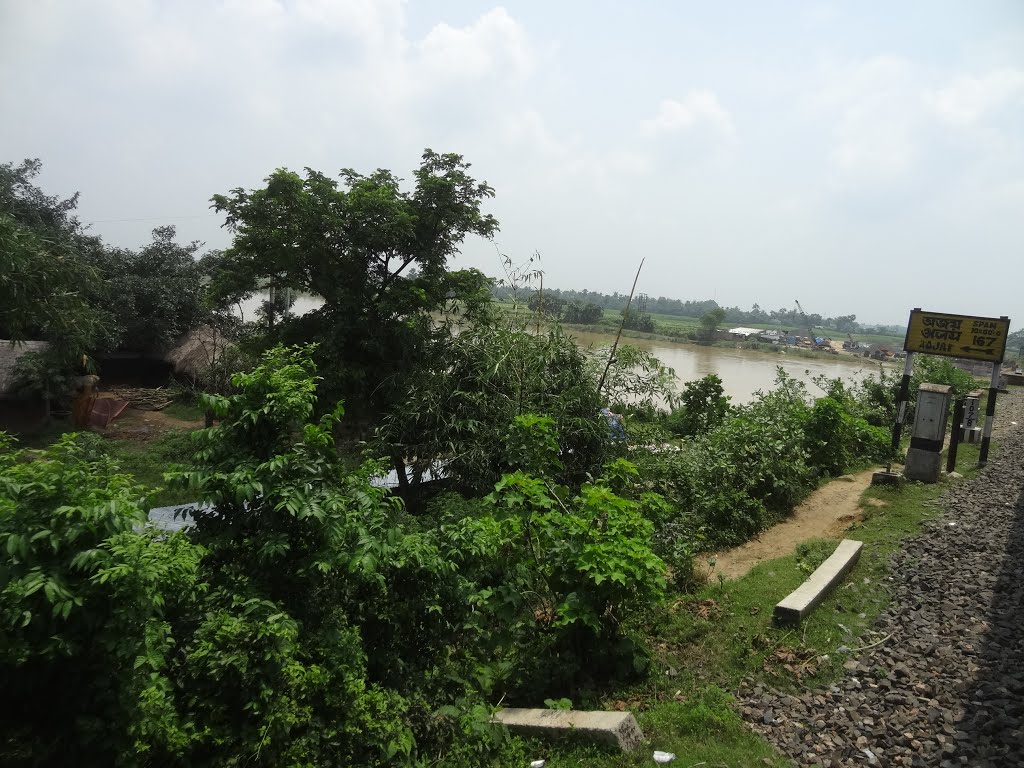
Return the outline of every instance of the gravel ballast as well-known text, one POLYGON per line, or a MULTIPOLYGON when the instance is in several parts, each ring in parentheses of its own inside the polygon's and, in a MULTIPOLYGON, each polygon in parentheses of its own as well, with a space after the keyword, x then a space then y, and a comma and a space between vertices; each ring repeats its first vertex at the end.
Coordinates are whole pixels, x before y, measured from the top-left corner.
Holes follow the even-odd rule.
POLYGON ((891 562, 892 603, 863 642, 889 637, 845 661, 846 677, 828 689, 805 690, 791 696, 765 687, 743 686, 738 695, 743 714, 751 725, 799 765, 985 767, 1024 766, 1024 428, 1010 424, 1024 425, 1024 392, 1018 390, 997 400, 998 451, 976 478, 951 485, 942 498, 942 514, 922 526, 922 534, 903 543, 891 562))

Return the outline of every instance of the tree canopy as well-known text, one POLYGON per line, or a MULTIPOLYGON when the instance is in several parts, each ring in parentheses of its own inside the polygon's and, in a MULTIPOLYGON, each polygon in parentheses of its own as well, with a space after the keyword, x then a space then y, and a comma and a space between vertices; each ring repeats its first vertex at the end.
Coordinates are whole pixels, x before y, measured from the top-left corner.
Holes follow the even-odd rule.
POLYGON ((326 385, 333 394, 347 397, 351 407, 378 409, 394 396, 393 377, 424 357, 434 330, 429 313, 455 298, 471 304, 485 296, 489 281, 477 272, 449 272, 448 263, 468 234, 491 237, 499 227, 494 217, 481 211, 483 202, 494 195, 492 188, 468 175, 469 166, 460 155, 425 151, 411 190, 403 190, 401 180, 386 169, 364 175, 350 169, 342 170, 339 181, 307 168, 304 176, 281 168, 268 177, 264 188, 248 191, 240 188, 213 198, 213 207, 226 215, 226 225, 234 234, 234 241, 213 269, 212 293, 223 302, 237 301, 267 286, 311 293, 324 298, 324 307, 304 317, 286 320, 274 332, 287 341, 319 341, 319 359, 333 363, 324 367, 326 385))
POLYGON ((154 228, 152 242, 138 250, 108 248, 98 253, 98 263, 104 279, 104 291, 117 311, 112 313, 107 331, 108 348, 145 353, 165 351, 173 342, 205 319, 203 269, 195 257, 202 245, 198 242, 181 245, 175 242, 176 230, 172 225, 154 228))
POLYGON ((93 298, 102 283, 92 260, 101 247, 99 239, 88 235, 74 213, 79 194, 66 199, 46 195, 34 182, 42 167, 38 159, 0 165, 0 337, 15 341, 34 339, 47 340, 62 356, 73 357, 90 350, 98 335, 103 313, 93 298))

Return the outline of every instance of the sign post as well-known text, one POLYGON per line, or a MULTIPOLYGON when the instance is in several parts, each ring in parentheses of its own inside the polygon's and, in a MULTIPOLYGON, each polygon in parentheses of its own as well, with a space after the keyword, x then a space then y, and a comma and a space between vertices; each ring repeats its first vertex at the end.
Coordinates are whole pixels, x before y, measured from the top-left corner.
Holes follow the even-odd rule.
POLYGON ((896 406, 897 412, 892 437, 891 448, 894 453, 898 450, 901 437, 902 426, 905 421, 908 397, 909 387, 912 375, 913 363, 913 352, 907 351, 903 374, 897 396, 896 406))
POLYGON ((958 448, 963 430, 960 426, 965 417, 965 398, 959 398, 954 402, 953 415, 953 421, 947 457, 946 472, 950 473, 955 471, 958 452, 958 448))
POLYGON ((978 465, 983 467, 987 462, 998 388, 1000 366, 1003 360, 1010 321, 1006 316, 995 318, 928 312, 915 308, 911 313, 904 346, 908 358, 898 403, 899 413, 893 436, 894 448, 898 447, 902 411, 905 407, 905 382, 909 382, 910 362, 911 354, 916 352, 992 363, 992 369, 986 414, 978 465))
POLYGON ((986 466, 994 420, 996 400, 998 392, 1000 372, 1000 362, 993 362, 988 396, 986 406, 986 415, 978 462, 978 467, 986 466))

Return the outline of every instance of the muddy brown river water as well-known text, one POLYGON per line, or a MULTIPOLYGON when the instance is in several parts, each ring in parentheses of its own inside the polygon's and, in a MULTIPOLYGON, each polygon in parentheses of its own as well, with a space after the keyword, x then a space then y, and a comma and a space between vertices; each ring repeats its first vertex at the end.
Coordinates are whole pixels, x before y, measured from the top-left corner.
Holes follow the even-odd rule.
MULTIPOLYGON (((742 404, 750 401, 756 391, 773 389, 776 373, 776 368, 780 366, 790 375, 807 383, 811 394, 821 394, 810 381, 813 377, 823 374, 829 377, 859 380, 878 371, 878 363, 850 355, 823 355, 814 358, 782 353, 777 354, 750 350, 734 349, 628 338, 624 337, 620 343, 637 346, 654 355, 666 365, 674 369, 680 384, 714 373, 722 379, 724 389, 735 404, 742 404)), ((610 347, 614 341, 614 336, 569 330, 568 334, 572 336, 583 346, 610 347)))

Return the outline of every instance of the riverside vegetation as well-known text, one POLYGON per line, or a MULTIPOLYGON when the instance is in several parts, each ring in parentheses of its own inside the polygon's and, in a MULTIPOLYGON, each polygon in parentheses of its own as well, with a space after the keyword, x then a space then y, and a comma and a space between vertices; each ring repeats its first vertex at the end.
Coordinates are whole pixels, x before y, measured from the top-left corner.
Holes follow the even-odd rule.
MULTIPOLYGON (((683 390, 683 407, 665 422, 693 436, 680 452, 646 453, 635 464, 596 449, 590 478, 563 458, 565 439, 556 417, 522 412, 502 428, 495 467, 471 466, 464 493, 437 496, 415 517, 396 497, 370 483, 380 464, 347 470, 332 435, 341 406, 315 419, 316 380, 311 348, 274 348, 252 372, 235 375, 236 394, 207 399, 220 425, 194 433, 192 457, 167 479, 209 505, 190 533, 162 534, 142 530, 144 491, 122 473, 94 435, 67 436, 42 453, 27 454, 7 445, 2 461, 3 618, 8 629, 2 657, 5 688, 19 704, 4 746, 9 758, 45 764, 76 748, 101 763, 214 764, 241 753, 269 764, 386 764, 442 761, 469 765, 505 747, 487 717, 494 702, 538 704, 548 697, 584 700, 610 685, 642 677, 651 659, 641 627, 645 617, 669 596, 693 588, 693 556, 706 545, 742 540, 813 488, 817 471, 838 471, 837 462, 883 451, 884 435, 830 397, 809 405, 791 380, 746 408, 718 407, 717 425, 684 410, 716 392, 713 380, 683 390), (823 463, 809 459, 822 440, 841 448, 823 463), (478 487, 481 470, 498 476, 489 493, 478 487)), ((525 335, 523 344, 546 345, 552 340, 525 335)), ((581 357, 565 340, 560 353, 581 357)))
MULTIPOLYGON (((820 378, 821 398, 780 371, 776 387, 743 406, 732 406, 714 375, 674 390, 672 372, 637 348, 623 348, 598 392, 605 361, 581 350, 557 328, 532 332, 524 317, 494 310, 483 275, 447 272, 445 263, 467 232, 491 233, 497 225, 478 208, 491 189, 470 179, 460 157, 427 153, 410 194, 389 173, 345 174, 343 189, 322 175, 275 172, 264 189, 214 199, 237 233, 234 248, 206 259, 213 268, 207 301, 220 306, 254 290, 260 276, 326 296, 324 309, 297 319, 275 303, 237 337, 239 371, 199 387, 199 406, 216 424, 163 444, 177 458, 163 478, 169 490, 200 503, 192 529, 171 534, 145 527, 152 488, 141 487, 97 434, 68 434, 35 451, 0 433, 0 681, 6 694, 0 762, 15 765, 59 765, 72 753, 81 765, 516 765, 536 746, 511 738, 489 720, 494 706, 571 702, 578 707, 635 696, 645 723, 744 755, 773 758, 768 746, 741 728, 720 687, 730 676, 702 676, 700 659, 673 674, 689 680, 685 704, 662 691, 666 642, 680 646, 718 611, 695 564, 702 553, 743 541, 780 518, 827 477, 887 456, 896 380, 885 371, 858 384, 820 378), (611 439, 598 411, 605 400, 629 412, 630 445, 611 439), (374 482, 391 469, 399 479, 393 492, 374 482)), ((742 652, 742 668, 779 650, 763 638, 742 652)), ((80 352, 87 340, 71 338, 63 349, 80 352)))

